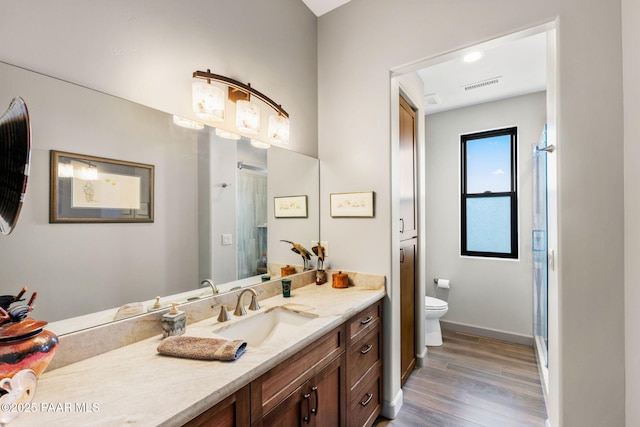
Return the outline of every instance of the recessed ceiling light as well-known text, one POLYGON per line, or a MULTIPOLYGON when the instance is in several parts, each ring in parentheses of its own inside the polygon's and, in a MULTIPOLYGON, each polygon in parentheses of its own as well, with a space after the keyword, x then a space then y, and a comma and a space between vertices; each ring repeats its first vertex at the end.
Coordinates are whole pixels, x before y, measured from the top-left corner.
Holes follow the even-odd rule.
POLYGON ((463 62, 468 63, 476 62, 477 61, 481 59, 484 55, 485 54, 481 51, 474 51, 467 54, 463 57, 463 62))

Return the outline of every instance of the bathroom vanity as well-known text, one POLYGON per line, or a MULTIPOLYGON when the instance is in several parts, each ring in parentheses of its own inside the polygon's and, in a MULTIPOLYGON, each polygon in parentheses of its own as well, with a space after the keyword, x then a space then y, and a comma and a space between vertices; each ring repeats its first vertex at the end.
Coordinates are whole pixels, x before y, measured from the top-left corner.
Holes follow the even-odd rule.
POLYGON ((379 300, 341 325, 309 345, 293 357, 282 362, 269 371, 185 425, 189 427, 198 427, 207 425, 226 426, 316 425, 337 426, 356 426, 371 425, 381 411, 381 390, 382 337, 381 333, 382 301, 379 300))
MULTIPOLYGON (((205 425, 266 426, 287 421, 285 425, 371 425, 381 409, 382 333, 382 299, 384 295, 384 276, 360 275, 355 285, 345 289, 333 289, 330 283, 320 286, 312 284, 293 289, 291 299, 276 295, 260 300, 261 309, 223 323, 216 321, 217 310, 211 310, 211 317, 187 326, 187 335, 205 337, 236 331, 240 322, 266 319, 278 310, 290 311, 306 318, 279 335, 251 343, 252 337, 245 353, 233 362, 205 361, 161 356, 155 350, 162 339, 160 335, 43 373, 29 411, 12 422, 12 426, 51 425, 82 425, 201 426, 205 425)), ((277 281, 267 286, 279 286, 277 281)))

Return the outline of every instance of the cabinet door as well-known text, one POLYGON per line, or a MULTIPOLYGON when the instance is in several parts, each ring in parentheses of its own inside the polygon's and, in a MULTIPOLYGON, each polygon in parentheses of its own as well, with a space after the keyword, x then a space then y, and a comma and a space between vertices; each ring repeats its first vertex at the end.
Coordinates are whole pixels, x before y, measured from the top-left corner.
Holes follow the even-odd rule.
POLYGON ((402 96, 400 96, 400 112, 399 123, 400 127, 399 144, 399 154, 400 202, 401 240, 417 237, 417 170, 416 135, 416 123, 415 112, 412 108, 402 96))
POLYGON ((403 385, 413 370, 416 361, 415 356, 416 352, 415 341, 415 290, 416 270, 415 266, 417 246, 417 239, 410 240, 401 242, 400 267, 400 302, 401 306, 400 310, 401 314, 401 384, 403 385))
POLYGON ((262 418, 261 423, 263 427, 281 427, 304 426, 332 427, 344 425, 343 414, 345 391, 343 387, 344 381, 344 369, 343 356, 340 356, 297 389, 271 411, 262 418))
POLYGON ((344 349, 346 345, 344 325, 341 325, 314 342, 286 361, 278 365, 251 383, 251 418, 252 422, 261 418, 294 393, 299 387, 319 373, 324 367, 328 365, 337 357, 344 353, 344 349))
POLYGON ((346 396, 345 377, 343 356, 338 358, 314 377, 310 382, 312 396, 311 397, 313 406, 311 410, 311 424, 318 427, 332 427, 344 425, 343 412, 342 408, 345 408, 346 396))
POLYGON ((187 423, 182 427, 247 427, 250 425, 249 420, 249 386, 246 386, 187 423))

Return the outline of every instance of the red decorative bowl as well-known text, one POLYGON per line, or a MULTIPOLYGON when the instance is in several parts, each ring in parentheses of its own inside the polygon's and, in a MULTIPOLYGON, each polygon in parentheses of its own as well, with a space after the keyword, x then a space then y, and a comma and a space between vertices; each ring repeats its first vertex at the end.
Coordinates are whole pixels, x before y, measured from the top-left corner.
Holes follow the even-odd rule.
POLYGON ((5 324, 0 326, 0 378, 10 378, 20 371, 26 369, 32 369, 38 378, 49 364, 57 351, 58 345, 58 337, 53 333, 43 329, 47 322, 26 318, 22 321, 5 324))

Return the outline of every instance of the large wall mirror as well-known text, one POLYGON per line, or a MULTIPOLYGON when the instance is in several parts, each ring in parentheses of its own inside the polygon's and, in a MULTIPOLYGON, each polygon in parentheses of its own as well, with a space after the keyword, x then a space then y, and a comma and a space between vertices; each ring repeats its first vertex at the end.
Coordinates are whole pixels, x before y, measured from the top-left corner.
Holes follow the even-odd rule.
POLYGON ((23 96, 29 109, 32 132, 32 155, 28 189, 19 224, 11 235, 0 238, 0 277, 3 294, 15 294, 24 286, 40 294, 36 302, 37 318, 50 322, 115 308, 128 303, 148 301, 159 295, 166 301, 173 295, 200 289, 202 280, 211 279, 223 290, 259 283, 263 270, 259 268, 264 255, 270 264, 301 265, 301 260, 282 239, 299 242, 310 249, 311 241, 319 239, 319 163, 317 159, 277 147, 262 149, 252 147, 246 139, 235 141, 218 137, 210 126, 200 130, 187 129, 174 124, 172 115, 115 97, 0 62, 0 99, 8 103, 16 96, 23 96), (155 170, 154 195, 154 223, 49 223, 49 182, 51 150, 153 165, 155 170), (299 218, 275 218, 273 197, 308 196, 307 216, 299 218))

